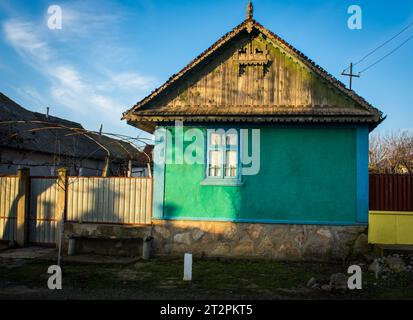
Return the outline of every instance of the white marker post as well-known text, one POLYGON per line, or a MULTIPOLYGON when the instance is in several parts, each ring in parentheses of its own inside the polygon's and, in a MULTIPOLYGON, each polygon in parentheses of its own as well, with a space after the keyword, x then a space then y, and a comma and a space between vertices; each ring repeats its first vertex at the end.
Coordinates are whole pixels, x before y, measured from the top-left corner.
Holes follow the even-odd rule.
POLYGON ((191 281, 192 279, 192 254, 190 253, 185 253, 184 258, 184 275, 183 280, 186 281, 191 281))

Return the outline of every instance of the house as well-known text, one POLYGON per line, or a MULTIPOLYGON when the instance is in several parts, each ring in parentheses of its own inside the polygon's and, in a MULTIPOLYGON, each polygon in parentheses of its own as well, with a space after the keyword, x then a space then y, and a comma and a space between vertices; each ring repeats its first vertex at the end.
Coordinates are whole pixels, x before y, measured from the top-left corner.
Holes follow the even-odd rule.
POLYGON ((154 146, 152 145, 146 144, 148 145, 145 145, 142 151, 136 156, 136 160, 134 165, 133 168, 131 176, 134 177, 148 177, 152 176, 153 160, 153 156, 152 158, 154 146))
POLYGON ((366 230, 368 222, 368 135, 383 119, 382 113, 284 40, 254 20, 252 4, 248 4, 246 20, 226 34, 155 91, 124 113, 123 117, 131 125, 155 135, 154 168, 154 194, 153 215, 155 247, 160 254, 191 252, 198 255, 221 256, 260 256, 287 259, 322 258, 344 258, 351 251, 351 246, 366 230))
POLYGON ((131 160, 132 168, 132 175, 141 175, 148 176, 148 165, 151 161, 150 154, 153 146, 147 146, 143 153, 127 142, 96 133, 90 132, 84 129, 81 124, 68 120, 27 110, 0 92, 0 174, 15 174, 18 168, 29 167, 32 175, 43 176, 54 176, 58 167, 68 167, 70 175, 95 176, 101 176, 107 163, 109 164, 107 175, 126 175, 129 167, 129 160, 131 160))

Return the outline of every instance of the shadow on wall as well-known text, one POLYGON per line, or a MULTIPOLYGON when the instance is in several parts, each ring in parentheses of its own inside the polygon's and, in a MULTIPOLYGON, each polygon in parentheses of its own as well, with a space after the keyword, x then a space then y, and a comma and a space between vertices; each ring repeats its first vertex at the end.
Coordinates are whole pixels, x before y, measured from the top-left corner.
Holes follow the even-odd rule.
POLYGON ((28 238, 30 243, 45 244, 54 244, 56 241, 56 203, 46 200, 41 200, 37 202, 35 207, 30 209, 28 231, 29 229, 29 236, 28 238))
MULTIPOLYGON (((18 206, 19 200, 23 195, 20 191, 13 200, 8 210, 5 206, 3 208, 4 212, 0 212, 0 216, 3 221, 2 225, 3 227, 1 231, 2 238, 0 238, 1 241, 5 241, 12 242, 17 241, 17 236, 18 232, 22 232, 24 230, 18 230, 17 219, 18 206)), ((22 226, 19 227, 22 228, 22 226)))
POLYGON ((56 243, 56 238, 57 232, 56 228, 57 222, 58 193, 60 188, 57 183, 57 179, 52 177, 50 178, 36 178, 38 177, 30 179, 29 219, 28 224, 29 233, 28 238, 31 243, 52 245, 56 243))
MULTIPOLYGON (((77 184, 77 189, 73 188, 72 197, 68 194, 67 209, 67 220, 80 223, 120 223, 124 222, 125 213, 124 211, 125 203, 120 196, 120 192, 113 187, 108 186, 102 187, 96 187, 88 185, 85 187, 83 182, 87 181, 89 179, 79 178, 77 184)), ((72 188, 70 184, 68 188, 72 188)))
POLYGON ((140 224, 150 221, 151 208, 152 204, 151 199, 151 186, 152 180, 145 178, 86 178, 70 177, 67 204, 67 220, 73 222, 81 222, 123 224, 140 224))
POLYGON ((24 195, 19 189, 18 183, 19 181, 16 176, 0 176, 0 241, 8 242, 12 241, 13 242, 17 240, 17 221, 18 207, 20 200, 24 195))

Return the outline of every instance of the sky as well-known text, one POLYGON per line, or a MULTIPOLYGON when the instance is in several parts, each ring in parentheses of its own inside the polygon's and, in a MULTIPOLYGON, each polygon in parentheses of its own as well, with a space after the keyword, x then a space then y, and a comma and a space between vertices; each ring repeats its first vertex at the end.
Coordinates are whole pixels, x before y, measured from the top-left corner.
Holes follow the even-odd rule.
MULTIPOLYGON (((103 131, 123 134, 135 137, 143 133, 120 120, 123 112, 161 85, 222 36, 245 19, 247 0, 131 0, 127 1, 91 0, 52 1, 44 0, 0 0, 0 91, 26 108, 38 112, 44 112, 49 106, 51 115, 66 118, 80 123, 89 130, 98 130, 103 123, 103 131), (48 7, 57 4, 62 10, 62 29, 48 29, 48 7)), ((361 0, 357 1, 335 0, 254 0, 254 18, 267 28, 283 38, 345 84, 349 80, 340 74, 351 62, 355 62, 413 22, 413 0, 361 0), (359 5, 362 10, 362 28, 358 30, 349 30, 347 22, 351 15, 347 11, 350 5, 359 5)), ((354 80, 353 89, 385 114, 388 118, 375 130, 382 131, 405 129, 413 129, 413 39, 390 56, 354 80)), ((355 67, 356 73, 386 54, 413 35, 413 26, 355 67)))

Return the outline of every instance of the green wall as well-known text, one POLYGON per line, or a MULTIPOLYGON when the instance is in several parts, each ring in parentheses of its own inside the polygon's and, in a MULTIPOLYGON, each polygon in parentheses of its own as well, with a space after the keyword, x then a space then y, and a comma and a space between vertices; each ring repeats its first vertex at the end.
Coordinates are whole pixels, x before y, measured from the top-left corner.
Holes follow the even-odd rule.
MULTIPOLYGON (((164 168, 164 189, 163 218, 186 219, 190 218, 199 219, 264 221, 268 220, 292 223, 318 222, 323 223, 355 223, 357 218, 356 169, 356 128, 271 128, 261 128, 261 167, 257 176, 243 176, 244 186, 212 186, 200 185, 205 177, 204 164, 166 164, 164 168)), ((173 154, 174 145, 169 143, 166 150, 173 154)), ((154 189, 156 193, 163 191, 154 189)))

